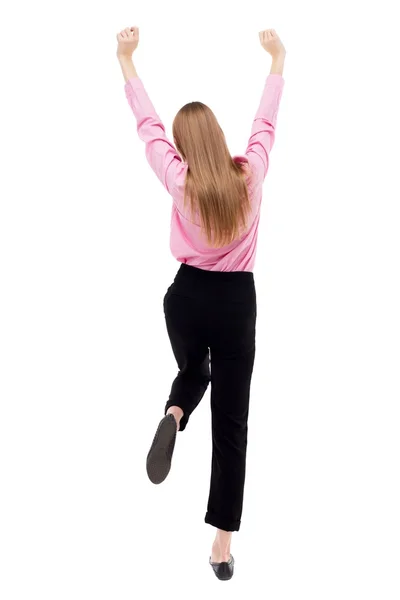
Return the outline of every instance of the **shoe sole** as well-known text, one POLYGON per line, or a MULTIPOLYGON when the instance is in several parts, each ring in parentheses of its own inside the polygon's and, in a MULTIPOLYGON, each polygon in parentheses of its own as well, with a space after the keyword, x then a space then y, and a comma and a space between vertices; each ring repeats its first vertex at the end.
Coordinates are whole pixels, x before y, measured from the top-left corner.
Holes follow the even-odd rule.
POLYGON ((146 467, 148 476, 151 482, 155 484, 160 484, 165 480, 169 473, 171 466, 172 456, 176 439, 177 429, 176 421, 173 415, 169 414, 162 419, 157 430, 146 460, 146 467))

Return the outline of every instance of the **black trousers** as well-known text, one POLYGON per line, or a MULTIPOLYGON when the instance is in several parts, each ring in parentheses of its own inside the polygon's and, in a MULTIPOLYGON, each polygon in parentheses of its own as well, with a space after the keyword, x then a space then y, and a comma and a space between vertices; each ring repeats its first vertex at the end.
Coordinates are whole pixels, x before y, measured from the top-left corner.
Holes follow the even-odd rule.
POLYGON ((239 531, 241 521, 245 476, 250 386, 255 355, 256 305, 256 294, 253 274, 249 272, 215 272, 202 270, 182 264, 174 281, 164 297, 164 309, 169 336, 179 369, 178 375, 173 383, 170 396, 165 408, 165 413, 170 406, 179 406, 184 412, 179 431, 184 431, 192 413, 201 400, 211 381, 212 437, 212 462, 210 490, 205 522, 225 531, 239 531))

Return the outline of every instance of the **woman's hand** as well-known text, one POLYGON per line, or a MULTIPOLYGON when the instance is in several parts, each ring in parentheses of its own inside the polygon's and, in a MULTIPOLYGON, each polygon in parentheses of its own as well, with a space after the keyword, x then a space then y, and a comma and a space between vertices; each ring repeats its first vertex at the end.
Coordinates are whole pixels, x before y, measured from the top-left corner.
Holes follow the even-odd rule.
POLYGON ((274 29, 268 29, 259 33, 259 35, 261 44, 266 51, 270 54, 273 60, 285 55, 286 53, 285 49, 279 37, 274 29))
POLYGON ((139 27, 131 27, 123 30, 117 35, 118 46, 117 49, 117 58, 122 59, 131 58, 133 53, 138 46, 139 40, 139 27))
POLYGON ((272 59, 272 63, 270 73, 282 75, 283 74, 286 52, 286 51, 279 37, 276 33, 274 29, 269 29, 259 33, 260 40, 261 44, 266 51, 271 55, 272 59))

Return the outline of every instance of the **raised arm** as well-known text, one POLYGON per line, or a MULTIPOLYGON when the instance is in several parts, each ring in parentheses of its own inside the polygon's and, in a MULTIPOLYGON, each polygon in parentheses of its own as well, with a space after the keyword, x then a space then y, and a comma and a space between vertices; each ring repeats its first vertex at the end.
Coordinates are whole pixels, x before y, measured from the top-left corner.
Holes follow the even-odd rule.
POLYGON ((248 159, 257 182, 262 182, 267 174, 269 163, 269 155, 274 143, 275 137, 275 131, 280 101, 284 85, 283 73, 286 51, 281 41, 275 31, 270 29, 259 33, 260 41, 263 47, 272 57, 272 63, 270 73, 267 78, 263 92, 260 104, 253 122, 251 133, 247 148, 245 153, 248 159))
POLYGON ((169 193, 172 193, 174 186, 185 169, 184 165, 175 147, 167 137, 164 126, 156 112, 154 107, 133 64, 132 55, 139 42, 139 30, 135 26, 122 31, 117 36, 118 44, 117 55, 125 81, 125 93, 129 104, 135 116, 137 124, 137 131, 140 139, 145 142, 146 157, 150 165, 169 193))

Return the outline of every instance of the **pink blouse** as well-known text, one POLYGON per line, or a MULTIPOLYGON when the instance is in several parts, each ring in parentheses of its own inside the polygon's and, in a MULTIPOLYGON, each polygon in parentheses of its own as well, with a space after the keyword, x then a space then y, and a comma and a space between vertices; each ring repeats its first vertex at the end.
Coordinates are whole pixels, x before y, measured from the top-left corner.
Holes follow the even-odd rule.
POLYGON ((173 256, 180 262, 202 269, 216 271, 253 271, 255 261, 262 194, 262 186, 269 167, 269 154, 273 145, 278 111, 285 80, 281 75, 273 74, 267 77, 260 104, 254 119, 250 137, 244 155, 235 155, 232 159, 248 163, 250 170, 248 184, 249 194, 252 204, 252 212, 249 219, 247 232, 239 239, 227 246, 217 249, 209 247, 199 224, 190 219, 189 208, 184 206, 184 190, 187 168, 187 163, 183 162, 174 145, 166 135, 164 127, 139 77, 132 78, 125 83, 125 91, 128 102, 136 118, 138 135, 144 143, 147 160, 157 176, 173 199, 172 208, 170 246, 173 256))

